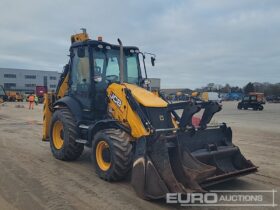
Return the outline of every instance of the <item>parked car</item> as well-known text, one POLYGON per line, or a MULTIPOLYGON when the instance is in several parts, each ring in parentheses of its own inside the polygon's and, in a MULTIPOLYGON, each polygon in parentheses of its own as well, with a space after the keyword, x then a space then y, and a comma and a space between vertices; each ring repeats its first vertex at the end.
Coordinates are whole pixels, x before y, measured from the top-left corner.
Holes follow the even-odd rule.
POLYGON ((243 109, 248 110, 246 109, 252 108, 254 110, 260 110, 260 111, 264 109, 263 104, 262 106, 263 102, 259 100, 258 100, 256 95, 247 95, 243 97, 241 102, 239 102, 237 107, 239 110, 243 109))

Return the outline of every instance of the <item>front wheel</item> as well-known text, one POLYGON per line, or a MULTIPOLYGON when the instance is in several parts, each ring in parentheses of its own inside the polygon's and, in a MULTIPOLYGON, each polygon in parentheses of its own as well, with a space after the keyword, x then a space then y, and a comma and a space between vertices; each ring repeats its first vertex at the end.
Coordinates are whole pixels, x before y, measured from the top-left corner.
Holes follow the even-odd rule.
POLYGON ((82 153, 84 148, 84 145, 76 142, 75 140, 78 138, 78 133, 76 125, 75 120, 72 114, 69 110, 65 108, 65 109, 56 110, 53 115, 52 117, 50 131, 50 145, 52 153, 56 159, 69 161, 77 159, 82 153))
POLYGON ((265 108, 261 105, 259 107, 260 112, 261 111, 265 108))
POLYGON ((119 129, 104 129, 106 130, 99 131, 94 137, 92 149, 92 158, 93 164, 99 177, 107 181, 117 181, 125 178, 132 165, 132 146, 130 142, 131 136, 125 132, 119 129))

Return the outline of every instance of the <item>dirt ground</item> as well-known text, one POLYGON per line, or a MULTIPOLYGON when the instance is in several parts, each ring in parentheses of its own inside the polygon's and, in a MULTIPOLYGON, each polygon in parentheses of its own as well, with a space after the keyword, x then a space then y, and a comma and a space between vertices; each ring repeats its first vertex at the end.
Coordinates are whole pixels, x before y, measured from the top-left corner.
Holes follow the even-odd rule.
MULTIPOLYGON (((91 164, 90 155, 90 150, 86 149, 83 154, 76 162, 65 162, 57 160, 52 156, 48 142, 41 142, 42 118, 42 105, 36 106, 34 110, 27 110, 27 103, 20 103, 26 108, 16 108, 16 103, 7 103, 0 107, 0 209, 21 209, 25 210, 36 209, 119 209, 180 209, 184 207, 165 204, 165 201, 144 201, 137 197, 130 185, 128 180, 116 183, 107 183, 97 177, 91 164)), ((213 122, 226 122, 233 128, 233 142, 239 146, 243 154, 260 168, 257 173, 215 186, 209 189, 244 190, 279 190, 276 194, 276 202, 279 206, 280 175, 280 104, 267 104, 263 111, 236 110, 236 102, 224 102, 223 110, 214 117, 213 122)), ((193 207, 189 209, 218 209, 215 207, 193 207)), ((227 207, 231 209, 248 209, 248 207, 227 207)), ((261 209, 273 209, 270 207, 264 207, 261 209)), ((227 209, 224 206, 219 209, 227 209)))

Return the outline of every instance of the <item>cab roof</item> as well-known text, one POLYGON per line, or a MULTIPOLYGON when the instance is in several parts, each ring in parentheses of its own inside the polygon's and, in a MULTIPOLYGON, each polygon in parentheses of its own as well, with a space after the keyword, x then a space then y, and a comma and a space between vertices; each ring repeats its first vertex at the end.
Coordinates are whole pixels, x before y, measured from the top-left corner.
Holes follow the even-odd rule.
MULTIPOLYGON (((83 46, 94 46, 92 47, 96 46, 97 47, 98 45, 109 46, 112 48, 110 49, 120 49, 120 46, 118 45, 111 44, 106 42, 94 40, 89 40, 91 39, 84 41, 75 42, 71 45, 70 49, 83 46)), ((123 46, 123 48, 127 50, 131 49, 135 50, 139 50, 139 48, 134 46, 123 46)))

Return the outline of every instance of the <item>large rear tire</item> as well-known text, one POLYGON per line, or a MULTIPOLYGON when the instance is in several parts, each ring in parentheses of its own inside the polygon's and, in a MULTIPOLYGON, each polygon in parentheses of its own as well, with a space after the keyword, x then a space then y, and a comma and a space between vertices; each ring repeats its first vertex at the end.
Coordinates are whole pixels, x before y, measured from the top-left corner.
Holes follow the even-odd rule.
POLYGON ((99 131, 94 137, 92 148, 92 158, 93 164, 96 170, 97 175, 101 178, 107 181, 118 181, 124 179, 131 168, 132 164, 132 146, 130 142, 132 137, 125 132, 119 129, 104 129, 106 130, 99 131))
POLYGON ((54 113, 52 117, 50 131, 50 146, 52 153, 53 154, 55 158, 62 160, 69 161, 75 160, 82 154, 84 147, 84 145, 76 142, 75 140, 78 138, 78 131, 76 125, 75 120, 71 112, 66 108, 64 109, 56 110, 54 113))

